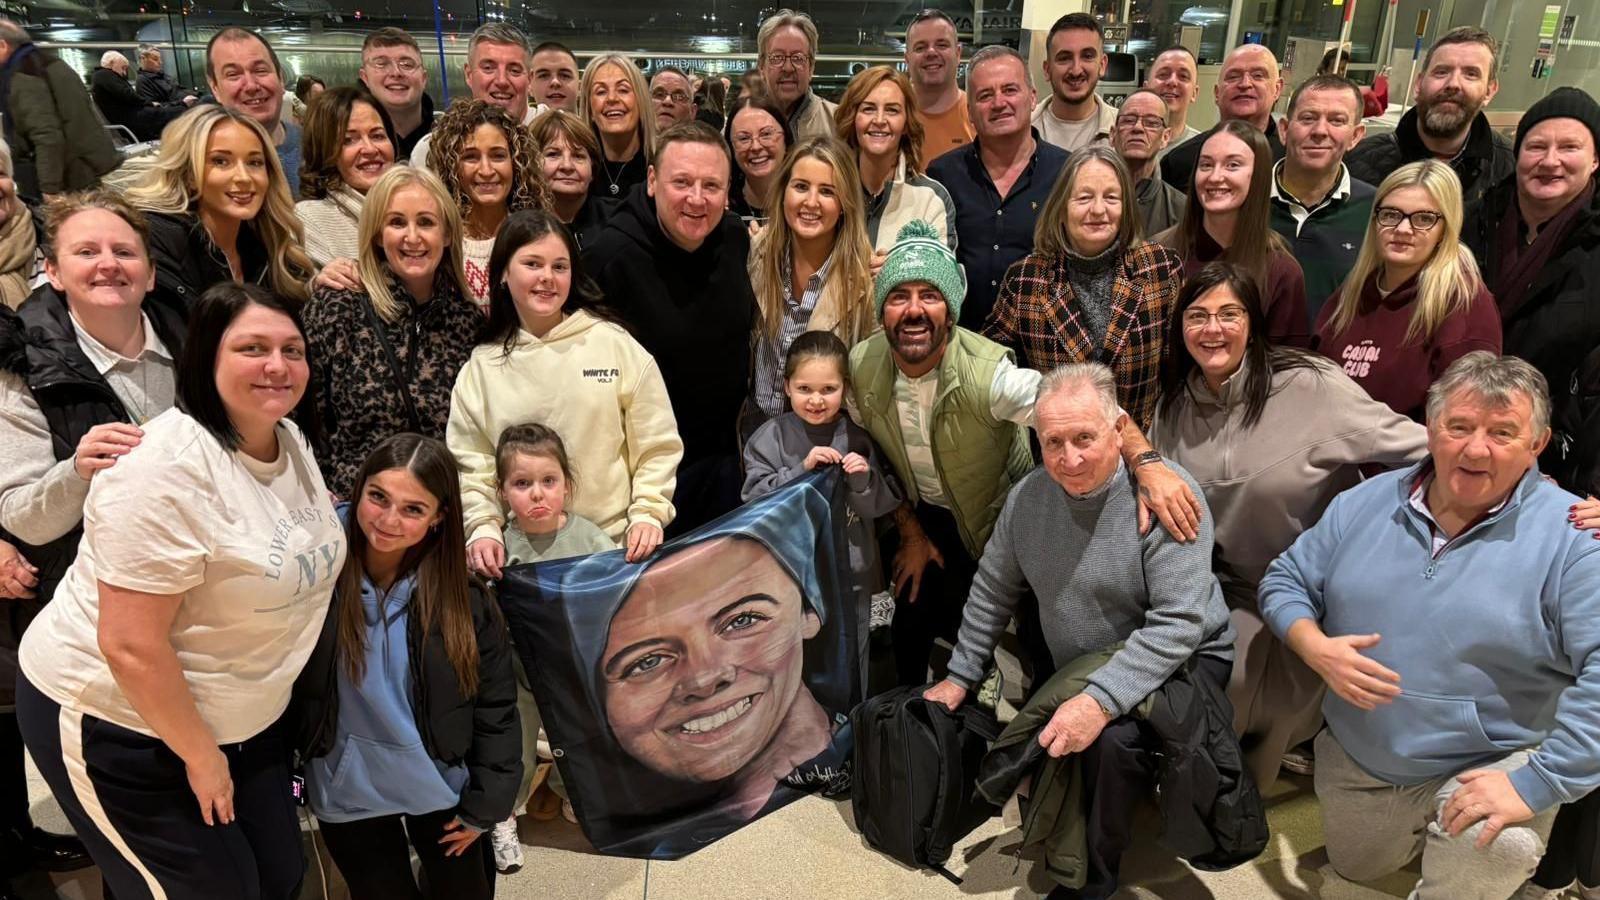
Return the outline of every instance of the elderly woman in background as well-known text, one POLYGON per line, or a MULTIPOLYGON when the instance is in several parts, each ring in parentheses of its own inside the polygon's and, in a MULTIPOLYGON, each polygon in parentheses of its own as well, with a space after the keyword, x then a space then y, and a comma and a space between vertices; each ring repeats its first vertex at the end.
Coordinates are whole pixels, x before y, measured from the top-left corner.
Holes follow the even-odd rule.
POLYGON ((358 248, 357 224, 366 192, 395 161, 393 130, 388 114, 363 85, 338 87, 317 95, 308 107, 303 130, 303 148, 300 181, 302 199, 295 204, 295 213, 305 228, 305 250, 319 268, 338 258, 354 259, 358 248))
POLYGON ((537 118, 531 128, 532 135, 538 146, 544 177, 550 192, 552 212, 573 233, 581 249, 589 244, 609 217, 609 203, 591 199, 589 192, 601 154, 600 146, 591 129, 579 115, 563 110, 553 110, 537 118))
POLYGON ((29 282, 40 266, 36 225, 28 207, 18 197, 9 146, 0 139, 0 304, 15 310, 30 294, 29 282))

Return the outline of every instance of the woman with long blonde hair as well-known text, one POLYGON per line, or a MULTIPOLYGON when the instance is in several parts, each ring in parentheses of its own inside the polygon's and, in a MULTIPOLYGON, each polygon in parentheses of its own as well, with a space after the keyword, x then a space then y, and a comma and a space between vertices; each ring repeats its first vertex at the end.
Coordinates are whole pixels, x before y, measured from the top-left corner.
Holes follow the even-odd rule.
POLYGON ((907 77, 889 66, 873 66, 853 76, 833 115, 837 135, 854 154, 861 180, 867 212, 867 234, 877 253, 886 255, 901 227, 914 218, 933 224, 940 238, 955 249, 955 205, 947 189, 926 175, 923 154, 924 131, 918 117, 915 94, 907 77))
POLYGON ((439 178, 425 167, 396 166, 379 178, 367 192, 358 224, 357 267, 363 287, 352 291, 319 286, 304 311, 313 375, 318 385, 315 413, 330 447, 321 462, 330 489, 342 496, 351 497, 358 468, 375 447, 396 433, 412 432, 443 440, 449 415, 451 392, 457 375, 474 348, 482 317, 468 297, 462 261, 461 218, 453 199, 439 178))
POLYGON ((550 202, 536 143, 530 133, 500 107, 482 100, 458 100, 452 104, 433 130, 427 167, 437 174, 454 199, 462 220, 463 262, 469 295, 480 310, 487 310, 490 292, 488 263, 497 231, 511 213, 525 209, 547 209, 550 202))
POLYGON ((619 54, 604 54, 593 59, 586 67, 580 81, 579 113, 594 129, 602 150, 590 186, 590 194, 608 201, 620 201, 636 185, 644 183, 656 142, 655 119, 650 104, 647 82, 642 73, 630 59, 619 54))
POLYGON ((1464 216, 1460 179, 1447 163, 1425 159, 1399 167, 1378 188, 1363 244, 1353 268, 1338 292, 1323 307, 1313 346, 1376 398, 1402 414, 1422 422, 1428 388, 1456 358, 1474 350, 1501 351, 1501 323, 1495 300, 1483 281, 1472 252, 1459 240, 1464 216))
POLYGON ((303 247, 303 229, 296 215, 287 177, 270 137, 252 117, 219 106, 207 105, 190 110, 165 127, 159 152, 147 162, 136 160, 107 176, 106 183, 121 190, 131 205, 149 215, 151 256, 156 266, 156 291, 185 309, 193 305, 204 290, 217 282, 260 283, 297 305, 309 299, 307 283, 316 269, 303 247))
POLYGON ((770 223, 754 241, 748 266, 757 304, 753 398, 763 421, 788 409, 784 391, 783 367, 790 343, 807 330, 832 331, 849 347, 868 336, 876 327, 871 291, 871 248, 865 228, 865 206, 855 163, 848 149, 831 137, 815 137, 798 144, 785 160, 772 195, 776 205, 770 223))

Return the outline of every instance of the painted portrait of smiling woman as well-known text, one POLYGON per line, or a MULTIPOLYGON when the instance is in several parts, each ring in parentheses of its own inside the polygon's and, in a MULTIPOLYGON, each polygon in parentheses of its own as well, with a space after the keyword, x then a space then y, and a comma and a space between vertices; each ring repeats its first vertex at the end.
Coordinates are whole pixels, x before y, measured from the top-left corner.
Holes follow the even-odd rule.
POLYGON ((844 517, 833 497, 837 475, 824 472, 753 502, 666 547, 642 564, 626 564, 620 552, 543 565, 506 568, 500 598, 525 661, 580 822, 598 850, 619 855, 675 859, 811 791, 843 789, 850 746, 846 715, 860 695, 853 616, 844 614, 847 562, 839 552, 844 517))

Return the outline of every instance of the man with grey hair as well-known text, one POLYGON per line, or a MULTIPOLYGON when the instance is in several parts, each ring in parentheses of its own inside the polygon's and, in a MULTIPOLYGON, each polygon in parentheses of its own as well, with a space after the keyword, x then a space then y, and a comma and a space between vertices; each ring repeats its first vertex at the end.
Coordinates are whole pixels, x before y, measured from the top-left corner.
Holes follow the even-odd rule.
POLYGON ((50 52, 39 49, 25 30, 9 19, 0 19, 0 66, 7 74, 6 88, 0 95, 0 119, 5 125, 5 136, 12 146, 15 181, 19 195, 32 202, 92 186, 121 160, 98 116, 84 82, 72 68, 50 52))
POLYGON ((1134 185, 1135 204, 1139 212, 1140 231, 1144 237, 1157 234, 1179 223, 1186 207, 1186 195, 1161 179, 1159 173, 1159 158, 1168 145, 1169 109, 1161 95, 1147 88, 1140 88, 1126 97, 1117 112, 1111 140, 1112 146, 1127 165, 1134 185))
POLYGON ((180 113, 198 101, 198 92, 181 85, 165 72, 160 46, 143 42, 138 46, 137 55, 138 66, 136 92, 141 100, 165 109, 175 109, 180 113))
POLYGON ((789 9, 781 9, 763 22, 758 32, 759 70, 764 77, 769 95, 787 117, 795 142, 818 136, 833 136, 835 132, 833 120, 836 104, 821 98, 810 90, 819 43, 818 29, 809 15, 789 9))
MULTIPOLYGON (((1155 739, 1147 724, 1133 714, 1143 701, 1187 665, 1221 694, 1231 669, 1233 633, 1219 584, 1211 571, 1213 541, 1210 513, 1202 514, 1198 539, 1181 543, 1161 528, 1140 535, 1137 485, 1122 456, 1121 432, 1127 416, 1118 406, 1113 372, 1101 363, 1073 363, 1050 372, 1040 383, 1033 411, 1044 463, 1020 480, 1006 498, 973 579, 948 677, 924 693, 954 710, 982 678, 1001 634, 1020 611, 1020 633, 1041 635, 1044 648, 1034 653, 1034 686, 1082 657, 1111 651, 1107 660, 1087 676, 1085 687, 1059 705, 1037 740, 1052 757, 1081 753, 1088 863, 1081 896, 1110 897, 1116 890, 1121 856, 1131 841, 1133 809, 1153 784, 1155 739), (1030 591, 1037 600, 1024 611, 1021 600, 1030 591)), ((1183 469, 1171 464, 1198 497, 1201 489, 1183 469)))
POLYGON ((1427 405, 1429 458, 1411 468, 1374 477, 1334 498, 1320 520, 1269 566, 1258 593, 1267 624, 1328 683, 1323 709, 1329 727, 1316 739, 1316 783, 1331 866, 1343 878, 1365 882, 1393 873, 1421 853, 1421 878, 1412 896, 1424 900, 1511 896, 1536 869, 1559 804, 1576 800, 1600 785, 1600 542, 1568 525, 1567 511, 1579 499, 1542 478, 1535 460, 1550 438, 1548 389, 1544 377, 1524 360, 1477 351, 1458 358, 1429 390, 1427 405))
MULTIPOLYGON (((470 36, 464 76, 472 97, 502 107, 516 120, 527 126, 545 110, 544 105, 529 105, 529 87, 531 76, 532 46, 525 34, 515 26, 501 21, 480 26, 470 36)), ((412 166, 426 166, 432 133, 419 139, 410 156, 412 166)))
POLYGON ((125 127, 139 140, 149 140, 159 137, 160 131, 169 117, 162 116, 159 105, 140 98, 128 78, 131 65, 126 56, 116 50, 108 50, 102 55, 99 66, 90 74, 91 95, 108 123, 125 127))

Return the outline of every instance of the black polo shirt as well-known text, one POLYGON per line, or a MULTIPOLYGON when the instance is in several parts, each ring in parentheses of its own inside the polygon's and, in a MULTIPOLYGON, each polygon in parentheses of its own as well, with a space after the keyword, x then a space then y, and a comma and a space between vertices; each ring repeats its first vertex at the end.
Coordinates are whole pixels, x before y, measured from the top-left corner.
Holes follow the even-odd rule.
POLYGON ((979 332, 994 304, 1001 281, 1010 265, 1033 251, 1036 219, 1070 154, 1043 140, 1035 128, 1032 133, 1035 144, 1033 157, 1006 197, 1001 198, 980 157, 980 139, 942 154, 929 166, 927 174, 946 188, 955 204, 958 242, 957 253, 968 279, 968 290, 957 324, 979 332))

